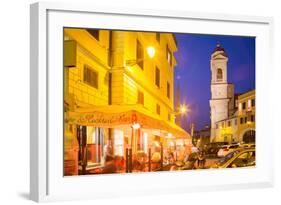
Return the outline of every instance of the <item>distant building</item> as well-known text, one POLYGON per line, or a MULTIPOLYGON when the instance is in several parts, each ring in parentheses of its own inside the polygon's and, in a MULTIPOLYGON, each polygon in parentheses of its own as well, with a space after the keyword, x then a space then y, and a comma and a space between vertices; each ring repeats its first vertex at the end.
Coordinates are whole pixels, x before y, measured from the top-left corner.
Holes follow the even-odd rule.
POLYGON ((238 109, 237 118, 239 122, 238 125, 238 130, 237 134, 238 138, 238 141, 242 141, 246 143, 253 142, 255 142, 255 115, 256 117, 255 108, 255 90, 253 90, 240 95, 239 94, 238 101, 238 109))
POLYGON ((226 142, 230 143, 235 142, 255 142, 255 89, 242 94, 234 94, 234 85, 227 82, 227 64, 228 58, 226 53, 224 49, 218 44, 211 57, 211 69, 212 73, 211 90, 211 98, 210 102, 211 114, 211 142, 226 142))
POLYGON ((194 136, 193 134, 192 141, 193 145, 198 146, 196 147, 203 148, 206 144, 210 143, 210 126, 208 125, 206 125, 204 129, 198 131, 194 131, 194 136))
POLYGON ((252 90, 238 96, 237 103, 238 108, 235 113, 234 115, 229 118, 216 123, 216 136, 220 136, 218 141, 238 142, 251 143, 255 142, 255 90, 252 90))

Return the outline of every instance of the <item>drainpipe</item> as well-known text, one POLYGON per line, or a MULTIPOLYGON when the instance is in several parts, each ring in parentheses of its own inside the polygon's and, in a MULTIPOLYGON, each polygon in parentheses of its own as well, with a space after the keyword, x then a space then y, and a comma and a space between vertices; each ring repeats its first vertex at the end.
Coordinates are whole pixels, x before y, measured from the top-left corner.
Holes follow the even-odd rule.
POLYGON ((112 48, 112 32, 110 29, 109 34, 109 45, 108 60, 108 64, 110 68, 109 74, 108 91, 108 105, 111 105, 112 103, 112 71, 111 73, 113 65, 112 56, 113 55, 112 48))
MULTIPOLYGON (((112 36, 113 36, 112 33, 114 31, 110 30, 109 31, 109 43, 108 60, 108 64, 110 68, 109 72, 108 73, 108 105, 112 105, 112 76, 113 62, 113 58, 112 41, 113 41, 112 36)), ((110 144, 109 144, 112 149, 111 152, 112 156, 114 153, 113 129, 111 128, 109 128, 108 131, 109 137, 108 139, 110 144)))

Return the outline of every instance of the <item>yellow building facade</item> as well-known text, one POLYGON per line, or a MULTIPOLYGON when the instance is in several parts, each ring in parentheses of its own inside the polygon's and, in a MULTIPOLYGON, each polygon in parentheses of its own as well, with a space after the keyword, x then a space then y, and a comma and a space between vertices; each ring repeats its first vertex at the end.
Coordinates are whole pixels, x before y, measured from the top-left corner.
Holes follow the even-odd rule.
MULTIPOLYGON (((179 146, 190 144, 191 140, 189 134, 175 124, 174 101, 174 68, 176 61, 174 54, 177 50, 177 45, 174 36, 169 33, 135 32, 102 30, 67 28, 64 32, 64 81, 65 86, 64 95, 65 117, 65 145, 71 144, 69 149, 65 148, 65 161, 71 161, 71 148, 77 139, 79 168, 84 172, 97 165, 101 165, 108 152, 115 156, 126 157, 126 148, 132 148, 134 152, 141 151, 148 155, 149 149, 155 152, 159 151, 159 144, 166 149, 170 145, 177 146, 177 141, 179 146), (147 49, 154 48, 154 57, 149 56, 147 49)), ((70 171, 65 168, 65 175, 75 175, 79 173, 77 169, 70 171)))
POLYGON ((255 101, 255 90, 253 90, 238 96, 238 112, 237 114, 239 123, 237 135, 240 142, 247 142, 245 143, 251 142, 255 142, 255 130, 256 125, 255 120, 256 116, 255 101))
POLYGON ((237 110, 233 115, 226 119, 220 121, 216 123, 216 134, 218 141, 222 141, 231 143, 235 142, 246 143, 254 143, 255 141, 255 89, 250 91, 242 94, 237 97, 236 104, 237 110))

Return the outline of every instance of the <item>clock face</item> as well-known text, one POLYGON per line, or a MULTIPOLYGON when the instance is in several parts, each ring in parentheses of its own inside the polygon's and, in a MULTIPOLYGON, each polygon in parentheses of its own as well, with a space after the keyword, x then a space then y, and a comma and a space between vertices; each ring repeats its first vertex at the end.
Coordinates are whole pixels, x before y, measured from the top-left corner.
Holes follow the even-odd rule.
POLYGON ((222 94, 223 92, 219 89, 215 89, 214 93, 214 97, 217 98, 222 98, 222 94))
POLYGON ((218 98, 226 98, 227 96, 227 86, 226 84, 224 85, 216 85, 212 86, 212 97, 213 99, 218 98))

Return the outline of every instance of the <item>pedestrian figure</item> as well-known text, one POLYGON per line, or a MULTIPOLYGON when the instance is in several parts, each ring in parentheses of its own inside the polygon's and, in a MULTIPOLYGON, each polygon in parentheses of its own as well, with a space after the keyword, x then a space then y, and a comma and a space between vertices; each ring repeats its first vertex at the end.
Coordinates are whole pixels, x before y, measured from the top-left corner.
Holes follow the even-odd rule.
POLYGON ((198 166, 199 169, 203 169, 205 166, 206 159, 205 156, 205 152, 204 151, 200 151, 199 153, 197 162, 198 166))
POLYGON ((105 174, 112 173, 116 173, 117 169, 116 163, 115 162, 115 158, 113 156, 107 155, 109 156, 106 156, 105 160, 105 164, 101 171, 101 172, 105 174))
POLYGON ((189 155, 188 156, 187 161, 186 161, 183 169, 186 170, 196 169, 196 166, 195 165, 198 160, 198 153, 196 152, 194 152, 189 155))

